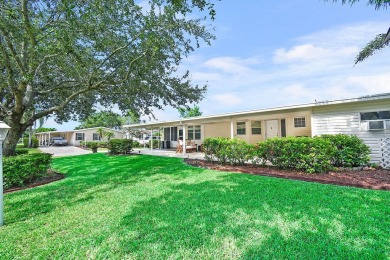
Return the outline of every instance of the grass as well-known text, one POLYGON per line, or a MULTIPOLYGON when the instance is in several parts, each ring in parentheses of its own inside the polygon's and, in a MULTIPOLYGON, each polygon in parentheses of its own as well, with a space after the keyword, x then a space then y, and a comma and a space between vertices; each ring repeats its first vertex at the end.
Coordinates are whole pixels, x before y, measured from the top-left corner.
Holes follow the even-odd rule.
POLYGON ((390 191, 376 191, 232 173, 219 172, 186 166, 180 159, 145 156, 124 156, 110 157, 99 153, 74 157, 55 158, 53 165, 55 169, 67 174, 67 179, 44 186, 5 195, 5 217, 6 225, 0 228, 0 259, 226 259, 322 259, 327 258, 350 259, 385 259, 390 257, 390 233, 390 191))

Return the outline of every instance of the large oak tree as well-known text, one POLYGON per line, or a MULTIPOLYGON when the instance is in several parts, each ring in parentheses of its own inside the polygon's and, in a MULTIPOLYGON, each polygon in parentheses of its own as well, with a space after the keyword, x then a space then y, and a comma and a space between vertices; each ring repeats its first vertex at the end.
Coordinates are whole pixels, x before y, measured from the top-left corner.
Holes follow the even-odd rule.
POLYGON ((94 112, 94 106, 107 107, 117 104, 122 111, 131 110, 148 114, 154 109, 167 105, 175 107, 183 106, 189 102, 198 102, 204 96, 205 86, 191 85, 188 71, 180 74, 178 69, 184 57, 202 44, 208 44, 214 38, 207 23, 215 15, 213 5, 207 0, 148 0, 149 7, 143 9, 133 0, 96 0, 92 1, 78 0, 23 0, 17 1, 3 0, 0 4, 0 118, 11 126, 4 148, 5 155, 13 155, 19 137, 33 122, 42 117, 54 116, 57 122, 82 119, 94 112), (199 19, 192 19, 188 14, 195 11, 198 17, 203 11, 208 12, 199 19))

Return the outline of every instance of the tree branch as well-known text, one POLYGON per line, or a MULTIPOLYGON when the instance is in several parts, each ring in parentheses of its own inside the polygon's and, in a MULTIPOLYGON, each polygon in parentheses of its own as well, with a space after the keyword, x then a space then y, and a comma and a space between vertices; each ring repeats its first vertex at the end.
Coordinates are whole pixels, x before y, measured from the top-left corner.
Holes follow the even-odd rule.
POLYGON ((25 73, 27 72, 26 68, 24 68, 23 64, 17 54, 15 47, 11 42, 12 41, 8 39, 10 38, 8 31, 3 28, 5 27, 0 26, 0 31, 3 35, 3 36, 8 48, 9 48, 13 58, 14 58, 20 69, 23 73, 25 73))
POLYGON ((3 44, 3 40, 1 36, 0 38, 0 47, 4 57, 5 65, 5 66, 7 70, 7 81, 10 87, 11 86, 13 89, 16 85, 16 83, 14 77, 14 72, 12 68, 10 59, 5 47, 3 44))
POLYGON ((103 86, 104 81, 100 81, 92 86, 89 86, 76 92, 75 92, 67 98, 65 99, 63 103, 57 106, 52 107, 44 111, 42 111, 34 115, 28 120, 24 124, 31 125, 35 121, 40 118, 48 115, 54 112, 58 111, 62 109, 68 104, 76 97, 82 94, 90 91, 95 90, 103 86))
MULTIPOLYGON (((63 85, 67 83, 75 83, 78 81, 64 81, 60 83, 47 90, 43 91, 38 91, 37 94, 47 94, 53 91, 54 90, 62 88, 64 88, 64 86, 63 85)), ((77 87, 81 85, 81 83, 73 85, 69 86, 66 86, 66 88, 72 88, 77 87)))
POLYGON ((44 57, 42 62, 35 68, 34 73, 34 78, 36 77, 38 72, 43 65, 44 65, 47 60, 51 58, 60 55, 58 54, 54 54, 52 55, 47 55, 44 57))

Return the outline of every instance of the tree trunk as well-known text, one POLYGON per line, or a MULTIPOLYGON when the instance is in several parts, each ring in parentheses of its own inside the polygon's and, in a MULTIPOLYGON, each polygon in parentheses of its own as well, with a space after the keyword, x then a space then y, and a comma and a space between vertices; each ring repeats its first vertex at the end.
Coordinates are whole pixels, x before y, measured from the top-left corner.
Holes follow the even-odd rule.
POLYGON ((21 125, 16 125, 18 126, 11 126, 11 128, 8 133, 7 138, 6 138, 4 143, 3 152, 4 156, 11 156, 15 155, 15 150, 21 134, 23 133, 25 129, 23 129, 21 125))

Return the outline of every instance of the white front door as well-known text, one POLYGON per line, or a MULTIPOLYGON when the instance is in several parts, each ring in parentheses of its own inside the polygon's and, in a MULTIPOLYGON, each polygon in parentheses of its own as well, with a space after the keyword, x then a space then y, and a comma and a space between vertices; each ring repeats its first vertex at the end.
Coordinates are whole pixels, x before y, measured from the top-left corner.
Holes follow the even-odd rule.
POLYGON ((279 121, 277 120, 269 120, 267 121, 266 122, 266 139, 275 137, 279 136, 279 121))

